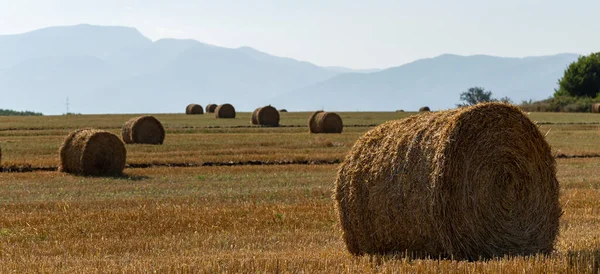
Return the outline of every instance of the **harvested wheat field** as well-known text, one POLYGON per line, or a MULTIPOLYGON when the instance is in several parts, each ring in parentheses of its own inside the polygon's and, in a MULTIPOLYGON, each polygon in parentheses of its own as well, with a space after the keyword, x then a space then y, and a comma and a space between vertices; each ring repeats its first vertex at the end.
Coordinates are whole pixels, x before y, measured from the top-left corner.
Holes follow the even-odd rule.
MULTIPOLYGON (((87 134, 73 142, 68 160, 82 159, 72 155, 85 153, 85 142, 98 148, 116 144, 124 122, 138 115, 92 115, 17 117, 0 117, 0 145, 2 149, 2 171, 0 175, 0 273, 180 272, 203 273, 580 273, 597 273, 600 260, 600 181, 597 170, 600 166, 599 115, 591 113, 531 113, 525 121, 514 112, 495 111, 486 117, 506 116, 506 121, 488 129, 468 120, 482 117, 462 109, 456 113, 380 112, 339 112, 344 121, 342 134, 309 134, 306 120, 312 112, 288 112, 278 127, 257 127, 250 124, 252 112, 238 112, 235 119, 216 119, 211 115, 153 114, 163 125, 169 141, 160 146, 128 145, 119 176, 79 176, 58 171, 82 161, 61 165, 60 149, 68 135, 79 128, 98 128, 113 135, 102 146, 87 134), (397 239, 393 231, 408 231, 415 242, 440 252, 386 252, 365 252, 358 256, 349 251, 336 206, 335 192, 339 168, 350 171, 344 160, 353 155, 373 156, 370 166, 359 166, 359 159, 353 161, 356 170, 382 171, 378 173, 351 173, 355 183, 359 175, 375 184, 382 182, 372 180, 398 174, 399 183, 413 177, 412 184, 376 188, 367 195, 351 196, 358 203, 371 196, 376 203, 370 206, 391 209, 380 215, 366 216, 360 221, 365 231, 381 231, 374 224, 391 227, 389 231, 370 236, 379 239, 397 239), (554 167, 557 188, 542 188, 542 183, 551 180, 554 167), (523 226, 522 233, 540 232, 524 243, 517 226, 523 226), (389 211, 400 214, 415 212, 401 223, 389 211), (548 244, 553 230, 558 229, 551 248, 548 244), (413 127, 410 132, 397 129, 400 124, 413 127), (424 119, 435 120, 434 126, 424 127, 424 119), (556 206, 563 213, 555 224, 556 206), (544 141, 548 143, 552 157, 548 158, 544 141), (497 144, 488 151, 482 149, 488 143, 497 144), (481 226, 490 231, 488 239, 484 237, 481 226), (409 159, 404 166, 396 164, 399 159, 409 159), (426 237, 443 240, 424 243, 426 237), (392 131, 386 139, 379 132, 392 131), (478 177, 479 185, 468 183, 478 177), (457 192, 451 200, 446 194, 457 192), (408 202, 422 200, 418 206, 408 202), (510 252, 500 251, 509 245, 510 252)), ((104 163, 118 165, 120 158, 109 156, 104 163)), ((104 167, 88 161, 88 166, 104 167)))

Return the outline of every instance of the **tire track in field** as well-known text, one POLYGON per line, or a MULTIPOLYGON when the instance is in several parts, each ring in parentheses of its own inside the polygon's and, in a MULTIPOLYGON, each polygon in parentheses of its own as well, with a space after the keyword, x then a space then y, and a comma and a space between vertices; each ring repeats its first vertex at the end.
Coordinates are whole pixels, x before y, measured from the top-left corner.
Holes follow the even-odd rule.
MULTIPOLYGON (((267 166, 282 165, 332 165, 342 163, 343 159, 331 159, 329 160, 284 160, 262 161, 255 160, 245 161, 204 162, 194 163, 186 162, 188 163, 133 163, 125 165, 127 169, 140 169, 162 167, 172 167, 176 168, 195 167, 226 166, 259 166, 263 165, 267 166)), ((26 164, 20 165, 9 165, 0 167, 0 172, 7 173, 45 172, 58 170, 58 166, 33 166, 26 164)), ((594 158, 600 158, 600 154, 588 154, 574 155, 564 154, 555 154, 553 158, 560 159, 571 159, 594 158)))
MULTIPOLYGON (((200 130, 205 129, 237 129, 244 128, 242 129, 263 128, 308 128, 307 125, 297 125, 283 125, 275 126, 253 125, 237 125, 223 126, 219 125, 197 126, 190 126, 168 127, 164 127, 168 130, 175 130, 198 129, 200 130)), ((98 127, 40 127, 18 128, 14 127, 8 128, 0 128, 0 132, 17 131, 29 131, 64 130, 75 130, 83 128, 90 128, 106 130, 117 130, 123 128, 120 126, 116 127, 106 126, 100 126, 98 127)), ((344 125, 344 127, 353 128, 374 127, 380 124, 351 124, 349 125, 344 125)))
MULTIPOLYGON (((127 169, 138 169, 162 167, 195 167, 218 166, 258 166, 265 165, 269 166, 278 165, 332 165, 341 163, 342 159, 335 159, 331 160, 286 160, 264 161, 238 161, 216 162, 188 163, 134 163, 125 165, 127 169)), ((9 173, 41 172, 46 171, 58 171, 58 167, 54 166, 45 166, 37 167, 25 164, 21 165, 12 165, 1 167, 0 172, 9 173)))

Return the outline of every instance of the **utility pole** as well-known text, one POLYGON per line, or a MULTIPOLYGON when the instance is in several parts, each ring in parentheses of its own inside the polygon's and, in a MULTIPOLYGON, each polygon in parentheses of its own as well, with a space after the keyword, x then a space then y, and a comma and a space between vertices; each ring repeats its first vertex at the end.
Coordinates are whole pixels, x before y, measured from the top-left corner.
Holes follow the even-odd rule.
POLYGON ((66 115, 69 115, 69 99, 67 96, 66 101, 66 115))

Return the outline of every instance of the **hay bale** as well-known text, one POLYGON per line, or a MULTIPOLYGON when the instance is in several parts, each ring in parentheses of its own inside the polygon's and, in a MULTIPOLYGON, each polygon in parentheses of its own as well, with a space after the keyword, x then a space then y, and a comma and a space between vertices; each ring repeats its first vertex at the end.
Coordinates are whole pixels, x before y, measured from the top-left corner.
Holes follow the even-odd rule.
POLYGON ((59 171, 81 175, 101 176, 102 175, 120 175, 125 167, 126 161, 126 150, 122 141, 115 135, 107 131, 92 129, 83 129, 72 132, 64 141, 59 152, 60 162, 59 171))
POLYGON ((279 122, 280 118, 279 111, 275 108, 269 105, 269 106, 262 107, 255 110, 252 115, 251 120, 252 124, 256 124, 264 126, 270 126, 275 127, 279 126, 279 122))
POLYGON ((189 104, 186 108, 186 114, 190 115, 195 114, 204 114, 204 110, 203 110, 202 106, 201 106, 197 104, 189 104))
POLYGON ((253 112, 251 116, 251 123, 254 125, 258 125, 258 112, 260 109, 261 108, 256 108, 253 112))
POLYGON ((285 112, 285 113, 289 112, 285 109, 280 109, 279 112, 281 113, 285 112))
POLYGON ((140 117, 132 118, 123 125, 122 130, 122 135, 123 141, 127 144, 163 144, 165 136, 165 131, 162 125, 159 120, 152 116, 142 116, 140 117))
POLYGON ((313 113, 309 119, 309 127, 310 133, 341 133, 343 129, 343 123, 341 118, 338 114, 331 112, 325 112, 321 110, 313 113))
POLYGON ((419 110, 419 112, 429 112, 430 110, 431 109, 427 106, 423 106, 425 107, 421 107, 419 110))
POLYGON ((387 122, 369 131, 357 141, 339 168, 334 196, 346 246, 352 254, 377 254, 407 251, 417 256, 452 257, 459 259, 477 259, 508 255, 522 255, 552 252, 559 227, 559 219, 562 213, 559 201, 559 184, 556 178, 556 166, 550 147, 534 123, 516 107, 500 103, 488 103, 469 107, 424 114, 387 122))
POLYGON ((217 105, 215 104, 208 104, 206 107, 206 112, 209 113, 214 113, 216 108, 217 108, 217 105))
POLYGON ((596 104, 592 104, 592 113, 600 113, 600 103, 594 103, 596 104))
POLYGON ((215 110, 215 117, 218 118, 235 118, 236 114, 235 108, 230 104, 221 104, 223 105, 219 105, 215 110))

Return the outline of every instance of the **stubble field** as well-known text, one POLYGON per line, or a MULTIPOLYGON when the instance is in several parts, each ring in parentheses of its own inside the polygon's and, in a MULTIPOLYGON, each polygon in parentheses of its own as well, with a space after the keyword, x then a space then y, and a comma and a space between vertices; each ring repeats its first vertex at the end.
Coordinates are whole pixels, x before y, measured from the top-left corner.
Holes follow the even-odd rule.
POLYGON ((441 260, 416 260, 400 255, 354 257, 347 252, 341 237, 331 196, 338 164, 358 138, 375 125, 416 113, 375 112, 371 113, 340 113, 345 125, 343 134, 309 134, 306 125, 310 113, 282 113, 280 128, 263 128, 250 125, 250 113, 238 113, 237 119, 215 119, 213 115, 156 115, 166 128, 167 135, 164 145, 127 145, 127 167, 123 177, 87 177, 67 175, 55 171, 58 161, 57 151, 66 135, 75 129, 88 127, 105 129, 119 135, 121 125, 134 115, 92 115, 29 117, 0 117, 0 142, 4 172, 0 173, 0 272, 182 272, 237 273, 241 272, 360 273, 449 272, 498 273, 598 272, 600 254, 600 115, 584 114, 531 113, 531 119, 538 122, 557 159, 563 214, 555 252, 551 256, 519 257, 476 262, 441 260))

